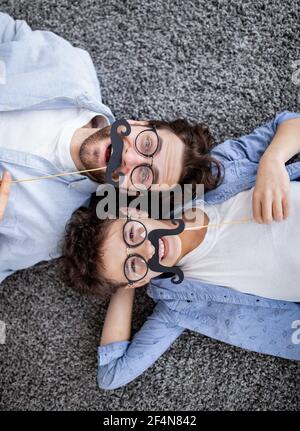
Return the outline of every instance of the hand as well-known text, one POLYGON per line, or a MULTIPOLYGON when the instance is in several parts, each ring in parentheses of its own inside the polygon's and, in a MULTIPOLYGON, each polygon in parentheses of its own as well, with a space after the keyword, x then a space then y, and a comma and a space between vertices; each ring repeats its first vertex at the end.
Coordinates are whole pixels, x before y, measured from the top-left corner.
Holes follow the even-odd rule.
POLYGON ((288 217, 290 200, 290 180, 284 162, 279 159, 264 157, 262 157, 258 169, 256 184, 253 193, 252 208, 253 206, 253 216, 256 222, 269 224, 274 220, 278 222, 288 217))
POLYGON ((4 217, 4 215, 8 200, 9 199, 11 182, 12 182, 11 176, 9 172, 7 171, 3 174, 2 179, 0 185, 0 222, 4 217))

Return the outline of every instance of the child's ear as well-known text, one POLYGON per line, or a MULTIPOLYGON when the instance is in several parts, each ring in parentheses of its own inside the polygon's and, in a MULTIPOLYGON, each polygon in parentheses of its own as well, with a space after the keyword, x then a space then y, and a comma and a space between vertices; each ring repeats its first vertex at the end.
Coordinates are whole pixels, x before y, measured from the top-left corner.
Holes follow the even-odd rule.
POLYGON ((129 284, 129 283, 124 287, 125 290, 132 289, 133 289, 137 287, 136 284, 137 283, 133 283, 129 284))
POLYGON ((131 284, 128 283, 124 288, 125 289, 134 289, 139 287, 146 286, 149 282, 150 281, 145 278, 142 278, 144 279, 135 282, 131 284))

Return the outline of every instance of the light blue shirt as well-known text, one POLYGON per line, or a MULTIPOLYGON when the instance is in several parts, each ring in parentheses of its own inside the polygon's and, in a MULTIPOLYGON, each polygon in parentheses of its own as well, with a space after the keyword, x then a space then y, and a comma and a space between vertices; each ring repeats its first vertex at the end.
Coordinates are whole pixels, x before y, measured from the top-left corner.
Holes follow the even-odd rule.
MULTIPOLYGON (((288 302, 272 300, 238 292, 230 288, 204 283, 194 279, 185 278, 181 284, 175 285, 169 279, 155 278, 147 288, 147 293, 156 303, 154 310, 142 327, 129 341, 116 342, 98 347, 98 385, 104 389, 114 389, 126 384, 134 379, 154 363, 186 329, 192 330, 215 339, 249 350, 290 359, 300 360, 300 344, 295 343, 295 322, 300 320, 300 304, 288 302)), ((209 203, 221 203, 238 193, 254 186, 259 162, 262 155, 271 141, 279 124, 287 120, 300 117, 298 113, 283 112, 272 121, 257 129, 252 133, 237 140, 228 140, 213 149, 212 154, 224 164, 225 176, 223 183, 216 189, 205 194, 205 201, 209 203)), ((300 178, 300 161, 285 166, 292 181, 300 178)))
MULTIPOLYGON (((78 108, 84 108, 106 116, 112 124, 114 118, 109 108, 102 103, 99 82, 91 58, 86 51, 74 47, 67 41, 51 32, 43 31, 32 31, 24 21, 15 20, 6 14, 0 12, 0 116, 2 111, 78 108)), ((84 176, 74 175, 35 182, 14 184, 11 189, 11 193, 4 220, 0 224, 0 281, 17 270, 31 266, 40 261, 60 256, 60 242, 63 236, 66 224, 74 210, 89 203, 90 197, 98 185, 84 176)), ((11 172, 13 179, 28 178, 58 173, 57 168, 44 158, 26 153, 26 136, 24 136, 24 153, 0 147, 0 173, 7 169, 11 172)), ((0 139, 6 139, 2 135, 0 139)))

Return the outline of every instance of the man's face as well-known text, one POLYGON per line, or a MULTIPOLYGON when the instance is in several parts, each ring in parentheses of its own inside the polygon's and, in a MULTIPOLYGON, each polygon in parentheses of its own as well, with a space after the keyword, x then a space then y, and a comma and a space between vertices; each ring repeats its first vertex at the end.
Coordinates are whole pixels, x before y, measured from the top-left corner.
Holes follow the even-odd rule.
MULTIPOLYGON (((167 128, 157 129, 157 133, 159 142, 158 150, 153 157, 153 161, 149 158, 137 152, 135 145, 137 136, 140 135, 139 139, 147 139, 147 133, 140 133, 150 128, 145 122, 133 121, 129 121, 131 128, 131 132, 129 136, 122 137, 124 143, 122 157, 122 164, 118 170, 125 174, 120 187, 128 189, 133 187, 132 180, 132 171, 139 165, 152 164, 152 168, 154 175, 153 183, 170 187, 178 183, 180 177, 183 164, 184 143, 177 135, 167 128)), ((93 169, 107 166, 111 155, 111 140, 110 138, 111 126, 107 126, 87 138, 82 144, 79 151, 79 156, 84 169, 93 169)), ((99 182, 103 182, 103 171, 95 172, 90 173, 91 178, 99 182)))

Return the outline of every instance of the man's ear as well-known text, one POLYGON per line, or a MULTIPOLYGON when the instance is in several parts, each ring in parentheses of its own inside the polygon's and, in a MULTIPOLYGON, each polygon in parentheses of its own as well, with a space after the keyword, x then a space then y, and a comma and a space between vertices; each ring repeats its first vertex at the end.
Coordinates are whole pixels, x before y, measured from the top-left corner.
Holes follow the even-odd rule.
POLYGON ((149 125, 149 121, 147 120, 127 120, 130 125, 148 126, 149 125))
POLYGON ((120 207, 120 212, 125 216, 131 217, 137 219, 142 219, 149 218, 149 214, 145 211, 140 210, 135 208, 127 207, 120 207))

